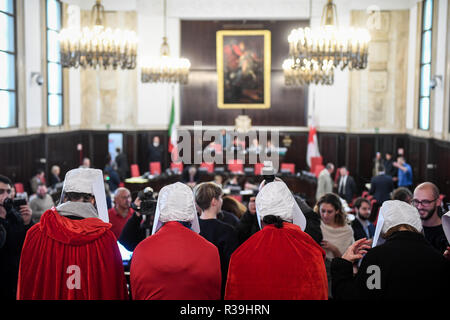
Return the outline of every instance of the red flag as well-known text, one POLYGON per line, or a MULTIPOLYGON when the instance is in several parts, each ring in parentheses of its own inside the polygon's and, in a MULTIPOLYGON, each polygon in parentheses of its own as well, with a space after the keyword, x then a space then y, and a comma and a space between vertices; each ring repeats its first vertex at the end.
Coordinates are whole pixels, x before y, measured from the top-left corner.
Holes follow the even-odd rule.
POLYGON ((318 142, 317 138, 316 129, 313 125, 310 128, 308 139, 307 155, 306 160, 309 167, 311 167, 311 158, 314 157, 320 157, 318 142))

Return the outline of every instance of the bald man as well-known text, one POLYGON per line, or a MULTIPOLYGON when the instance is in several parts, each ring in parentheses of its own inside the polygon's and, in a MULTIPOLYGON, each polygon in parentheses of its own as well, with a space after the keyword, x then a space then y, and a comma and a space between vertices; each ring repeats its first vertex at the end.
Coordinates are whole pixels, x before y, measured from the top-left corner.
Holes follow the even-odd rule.
POLYGON ((449 244, 448 243, 443 230, 441 218, 438 213, 438 209, 441 205, 441 201, 439 197, 440 193, 436 185, 430 182, 424 182, 415 188, 412 204, 418 209, 422 223, 426 240, 436 249, 443 254, 449 244))
POLYGON ((118 188, 115 193, 114 200, 114 207, 108 210, 109 221, 112 225, 111 230, 115 235, 117 239, 120 237, 121 232, 129 218, 133 215, 134 211, 131 207, 131 200, 132 200, 130 192, 127 188, 118 188))

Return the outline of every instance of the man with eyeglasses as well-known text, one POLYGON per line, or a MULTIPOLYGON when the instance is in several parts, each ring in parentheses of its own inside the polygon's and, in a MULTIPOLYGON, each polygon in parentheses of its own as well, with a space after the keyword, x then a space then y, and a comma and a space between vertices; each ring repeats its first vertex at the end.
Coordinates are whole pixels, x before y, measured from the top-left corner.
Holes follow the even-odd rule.
POLYGON ((441 201, 439 197, 440 193, 436 185, 430 182, 424 182, 415 188, 413 200, 411 201, 412 205, 418 209, 424 230, 425 237, 431 245, 441 253, 444 253, 448 245, 448 243, 443 230, 441 218, 438 213, 438 209, 441 205, 441 201))
POLYGON ((7 177, 0 175, 0 243, 0 255, 0 299, 14 300, 16 296, 17 282, 18 276, 19 264, 22 248, 27 231, 33 224, 31 220, 31 208, 27 205, 20 206, 20 211, 13 207, 13 202, 10 198, 12 182, 7 177))

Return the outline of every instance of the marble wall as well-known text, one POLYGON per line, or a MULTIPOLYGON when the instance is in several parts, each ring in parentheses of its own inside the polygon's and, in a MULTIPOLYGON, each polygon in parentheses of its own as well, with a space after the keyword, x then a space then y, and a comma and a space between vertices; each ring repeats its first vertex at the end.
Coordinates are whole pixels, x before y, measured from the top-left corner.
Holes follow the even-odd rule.
MULTIPOLYGON (((81 95, 81 128, 99 128, 97 129, 133 127, 136 123, 137 113, 137 78, 138 68, 134 70, 96 70, 88 69, 80 71, 81 95)), ((132 30, 136 31, 137 27, 137 16, 136 12, 122 12, 106 12, 106 17, 105 26, 108 27, 132 30)), ((83 10, 81 13, 81 27, 90 25, 91 13, 83 10)))
POLYGON ((349 83, 349 116, 348 131, 353 132, 404 132, 406 125, 406 106, 408 67, 409 10, 378 11, 372 14, 365 11, 352 11, 351 15, 352 25, 368 28, 372 37, 369 46, 369 61, 367 70, 350 72, 349 83))

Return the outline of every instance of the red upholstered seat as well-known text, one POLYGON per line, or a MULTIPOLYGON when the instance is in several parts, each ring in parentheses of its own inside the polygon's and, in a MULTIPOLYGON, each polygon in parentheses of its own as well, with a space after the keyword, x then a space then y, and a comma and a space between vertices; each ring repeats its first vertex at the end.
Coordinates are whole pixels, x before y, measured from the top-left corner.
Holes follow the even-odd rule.
POLYGON ((160 175, 161 173, 161 163, 159 162, 150 162, 150 174, 153 175, 160 175))
POLYGON ((18 193, 24 193, 24 187, 22 183, 15 183, 14 186, 17 194, 18 193))
POLYGON ((182 173, 183 171, 183 163, 181 162, 176 162, 178 163, 173 162, 172 164, 171 162, 171 168, 173 172, 177 171, 178 173, 182 173))
POLYGON ((233 173, 241 173, 245 170, 243 168, 243 164, 242 160, 237 159, 235 160, 230 160, 228 163, 228 170, 233 173))
POLYGON ((240 195, 228 195, 228 197, 234 198, 236 200, 240 202, 242 202, 242 196, 240 195))
POLYGON ((209 173, 213 173, 214 171, 214 163, 210 163, 202 162, 200 166, 200 168, 206 168, 208 172, 209 173))
POLYGON ((281 171, 288 170, 290 173, 295 174, 295 164, 293 163, 282 163, 281 166, 281 171))
POLYGON ((264 166, 264 164, 262 163, 256 163, 254 166, 254 174, 257 175, 261 175, 262 171, 262 169, 264 166))
POLYGON ((321 171, 326 167, 322 165, 316 165, 314 173, 314 174, 317 178, 319 176, 321 171))
POLYGON ((323 165, 323 157, 311 157, 311 167, 310 172, 312 173, 316 172, 315 171, 316 166, 321 165, 323 165))
POLYGON ((131 172, 131 177, 138 177, 140 176, 140 172, 139 167, 137 164, 133 164, 130 166, 131 172))

